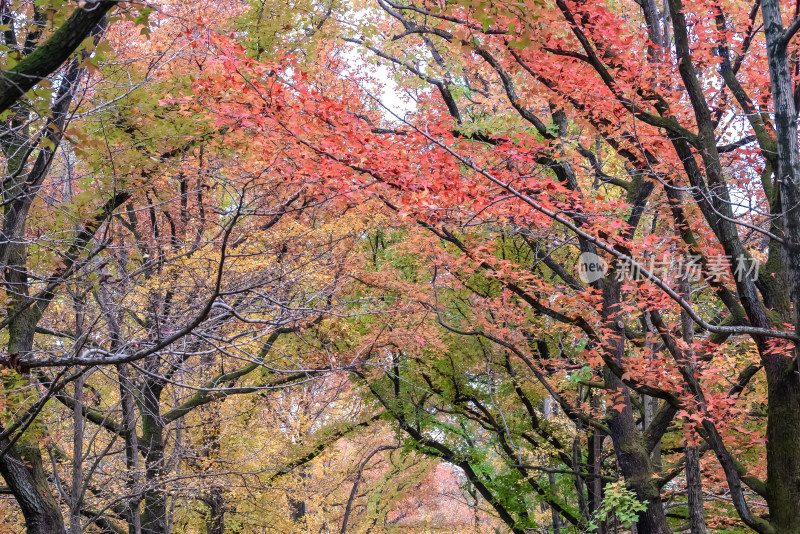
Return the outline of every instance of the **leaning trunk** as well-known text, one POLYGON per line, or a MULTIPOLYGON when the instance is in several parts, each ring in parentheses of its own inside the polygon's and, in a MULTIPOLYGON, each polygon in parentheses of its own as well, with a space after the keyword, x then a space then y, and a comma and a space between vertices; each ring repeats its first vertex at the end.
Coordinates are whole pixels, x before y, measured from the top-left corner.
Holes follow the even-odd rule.
POLYGON ((27 534, 65 534, 66 530, 61 512, 57 502, 51 495, 48 480, 43 468, 41 453, 37 444, 24 444, 10 447, 10 442, 4 438, 0 443, 0 449, 5 450, 11 447, 6 454, 0 458, 0 473, 13 494, 25 520, 27 534))
MULTIPOLYGON (((13 447, 8 439, 0 440, 0 450, 8 452, 0 458, 0 472, 21 510, 25 521, 27 534, 65 534, 66 530, 62 513, 57 501, 52 495, 47 475, 44 470, 41 452, 37 442, 28 440, 27 436, 22 436, 13 447)), ((9 326, 9 352, 24 356, 31 352, 36 322, 31 318, 31 314, 23 312, 9 326)), ((6 274, 7 279, 17 276, 25 277, 23 269, 20 274, 6 274)), ((14 300, 17 305, 27 296, 23 293, 14 300)), ((11 252, 17 252, 13 246, 11 252)))

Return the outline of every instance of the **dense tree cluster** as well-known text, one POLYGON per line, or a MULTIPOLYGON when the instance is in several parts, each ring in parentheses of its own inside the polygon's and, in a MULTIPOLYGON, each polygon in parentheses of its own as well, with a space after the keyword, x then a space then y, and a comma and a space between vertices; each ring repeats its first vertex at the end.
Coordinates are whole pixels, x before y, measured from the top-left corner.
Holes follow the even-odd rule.
POLYGON ((0 237, 0 476, 0 532, 56 533, 395 532, 741 532, 800 533, 800 151, 797 118, 800 102, 800 6, 776 0, 454 0, 213 0, 156 2, 5 0, 0 3, 0 156, 3 171, 0 237))

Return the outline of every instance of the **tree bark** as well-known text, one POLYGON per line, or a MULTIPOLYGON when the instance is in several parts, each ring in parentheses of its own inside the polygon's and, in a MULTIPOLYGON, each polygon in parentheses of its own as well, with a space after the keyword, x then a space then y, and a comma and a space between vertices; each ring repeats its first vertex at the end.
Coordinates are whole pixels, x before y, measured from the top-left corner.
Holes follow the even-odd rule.
POLYGON ((73 414, 73 451, 72 472, 69 534, 82 534, 82 527, 81 510, 83 502, 83 439, 85 418, 83 412, 83 388, 86 375, 81 375, 75 380, 74 385, 75 408, 73 414))
POLYGON ((127 364, 122 363, 117 366, 119 381, 119 387, 122 410, 122 426, 125 443, 126 469, 127 469, 126 486, 130 495, 123 501, 129 534, 141 534, 141 515, 139 507, 140 498, 134 496, 139 474, 139 454, 138 437, 136 431, 135 406, 129 370, 127 364))
MULTIPOLYGON (((141 534, 165 534, 167 526, 167 500, 162 487, 164 470, 164 452, 165 448, 164 435, 164 424, 160 410, 160 396, 164 386, 164 381, 149 376, 144 378, 144 384, 141 393, 142 440, 141 445, 144 449, 145 471, 145 485, 144 508, 141 518, 141 534)), ((151 361, 144 364, 150 366, 151 361)))
MULTIPOLYGON (((672 534, 661 502, 660 491, 653 477, 654 473, 646 437, 637 427, 633 411, 628 388, 606 365, 603 372, 605 388, 613 398, 613 405, 607 409, 609 433, 614 445, 618 465, 627 486, 636 493, 637 499, 646 505, 645 511, 639 514, 636 524, 638 534, 672 534)), ((606 336, 604 349, 618 365, 622 365, 624 358, 624 324, 617 310, 620 300, 620 281, 613 273, 606 278, 603 290, 603 310, 605 322, 610 333, 606 336)))
MULTIPOLYGON (((784 259, 788 265, 795 331, 800 331, 800 149, 797 137, 797 113, 793 96, 793 86, 780 7, 778 0, 762 0, 761 8, 767 45, 767 54, 775 116, 778 167, 776 176, 783 208, 784 246, 784 259)), ((797 445, 797 438, 800 434, 800 378, 797 367, 798 350, 795 346, 794 358, 777 354, 764 354, 762 358, 767 379, 768 399, 767 444, 767 500, 770 512, 770 522, 778 534, 800 532, 800 449, 797 445)))
POLYGON ((698 451, 696 447, 686 444, 685 453, 685 470, 687 487, 690 528, 691 534, 707 534, 704 512, 701 475, 698 451))
POLYGON ((209 509, 206 518, 206 534, 224 534, 224 525, 225 499, 222 490, 219 486, 214 485, 206 492, 203 498, 203 502, 207 505, 209 509))
MULTIPOLYGON (((588 462, 591 467, 592 476, 587 483, 587 488, 589 516, 595 514, 600 508, 602 504, 603 494, 603 483, 601 478, 603 458, 603 443, 606 436, 602 431, 592 428, 590 431, 588 447, 588 462)), ((597 534, 605 534, 606 530, 604 521, 599 521, 598 524, 597 534)), ((592 406, 596 409, 599 405, 598 396, 593 394, 592 397, 592 406)))
POLYGON ((0 112, 10 108, 29 90, 64 64, 81 44, 85 38, 89 36, 108 11, 116 5, 116 1, 102 1, 86 2, 86 5, 75 10, 70 18, 46 41, 34 50, 13 69, 0 73, 0 112))
MULTIPOLYGON (((61 512, 58 503, 51 494, 48 480, 43 468, 42 456, 37 444, 28 444, 22 443, 10 448, 6 454, 0 460, 0 473, 11 490, 22 512, 25 521, 27 534, 65 534, 66 530, 61 512)), ((0 448, 4 449, 9 448, 10 444, 6 438, 0 441, 0 448)))

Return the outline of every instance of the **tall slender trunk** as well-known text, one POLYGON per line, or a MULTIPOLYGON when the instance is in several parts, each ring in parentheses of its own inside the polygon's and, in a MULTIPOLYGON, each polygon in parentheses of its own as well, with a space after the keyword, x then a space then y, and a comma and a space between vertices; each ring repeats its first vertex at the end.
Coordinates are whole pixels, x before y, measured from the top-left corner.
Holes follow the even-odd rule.
MULTIPOLYGON (((584 464, 580 438, 575 436, 572 443, 572 458, 574 474, 574 481, 579 511, 583 517, 589 518, 589 511, 585 495, 586 481, 581 472, 581 466, 584 464)), ((582 429, 582 424, 577 425, 580 437, 582 429)), ((591 446, 591 440, 588 445, 591 446)))
MULTIPOLYGON (((660 490, 653 477, 654 471, 645 436, 637 426, 633 411, 628 387, 606 366, 603 372, 605 390, 614 397, 614 404, 622 409, 609 407, 607 411, 609 433, 613 442, 619 468, 628 487, 635 492, 639 501, 647 503, 645 511, 639 514, 636 524, 638 534, 672 534, 662 504, 660 490)), ((606 278, 603 290, 603 309, 605 321, 610 333, 606 336, 604 348, 617 365, 624 366, 624 334, 622 318, 617 311, 620 300, 620 282, 613 275, 606 278)))
POLYGON ((141 516, 139 506, 140 499, 135 496, 139 470, 139 454, 138 437, 136 431, 135 406, 129 370, 127 364, 121 364, 117 366, 122 410, 122 423, 123 437, 125 441, 126 472, 126 486, 128 494, 123 504, 128 525, 129 534, 141 534, 141 516))
MULTIPOLYGON (((216 402, 200 408, 201 417, 205 422, 202 429, 203 437, 203 443, 202 456, 208 460, 208 469, 213 472, 219 457, 221 433, 221 416, 219 406, 216 402)), ((206 518, 206 534, 223 534, 224 529, 225 497, 222 486, 213 483, 210 488, 204 492, 202 500, 208 507, 206 518)), ((221 368, 219 372, 225 372, 221 368)))
MULTIPOLYGON (((556 508, 550 505, 551 512, 552 530, 554 534, 560 534, 560 518, 559 513, 556 508)), ((553 403, 551 397, 546 397, 543 401, 543 415, 546 420, 550 421, 552 416, 553 403)), ((555 493, 556 487, 555 475, 552 472, 548 474, 548 482, 550 491, 555 493)))
POLYGON ((82 526, 81 511, 83 499, 83 438, 84 430, 83 397, 83 388, 86 376, 85 374, 78 377, 74 383, 74 393, 75 403, 73 413, 73 449, 72 476, 70 496, 70 509, 69 534, 82 534, 82 526))
MULTIPOLYGON (((800 150, 797 137, 797 111, 795 107, 792 79, 780 6, 778 0, 762 0, 761 8, 767 47, 767 54, 775 116, 778 167, 776 177, 783 209, 784 244, 784 259, 788 266, 791 296, 794 312, 795 331, 800 331, 800 150)), ((797 445, 797 437, 800 433, 800 378, 797 367, 797 346, 794 358, 780 355, 763 355, 762 359, 767 379, 768 399, 767 444, 767 500, 769 507, 771 524, 779 534, 800 532, 800 449, 797 445)))
MULTIPOLYGON (((702 491, 702 482, 698 449, 686 442, 685 451, 685 472, 687 488, 687 495, 691 534, 707 534, 702 491)), ((681 327, 683 339, 690 348, 694 340, 694 323, 685 310, 681 310, 681 327)), ((683 272, 679 284, 680 295, 687 299, 691 296, 690 282, 683 272)), ((694 360, 694 353, 692 352, 689 359, 684 364, 690 374, 694 375, 697 371, 697 366, 694 360)))
MULTIPOLYGON (((591 467, 592 478, 587 482, 588 508, 590 516, 596 513, 600 508, 602 504, 603 494, 603 485, 601 477, 603 460, 603 445, 606 435, 601 431, 594 428, 590 430, 588 449, 588 462, 591 467)), ((605 534, 606 530, 606 526, 604 521, 599 521, 598 524, 597 534, 605 534)), ((593 408, 597 409, 599 405, 598 396, 593 394, 592 397, 592 404, 593 408)))
POLYGON ((164 452, 165 448, 164 435, 164 423, 161 417, 160 408, 160 398, 164 385, 164 381, 151 377, 145 377, 141 395, 142 439, 142 446, 145 452, 145 485, 144 509, 141 518, 141 534, 165 534, 167 526, 167 499, 162 487, 164 470, 164 452))
POLYGON ((687 444, 685 450, 685 468, 688 498, 688 504, 691 534, 707 534, 704 512, 701 475, 698 451, 696 447, 687 444))

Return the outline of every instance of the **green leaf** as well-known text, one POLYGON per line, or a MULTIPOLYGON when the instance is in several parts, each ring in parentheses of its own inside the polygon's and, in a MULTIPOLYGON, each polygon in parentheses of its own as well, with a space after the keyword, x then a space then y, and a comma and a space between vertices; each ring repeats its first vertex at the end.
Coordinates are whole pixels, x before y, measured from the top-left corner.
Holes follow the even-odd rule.
POLYGON ((145 7, 140 10, 139 14, 134 20, 135 24, 140 25, 147 25, 149 22, 149 16, 153 10, 151 7, 145 7))

